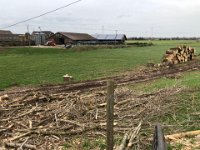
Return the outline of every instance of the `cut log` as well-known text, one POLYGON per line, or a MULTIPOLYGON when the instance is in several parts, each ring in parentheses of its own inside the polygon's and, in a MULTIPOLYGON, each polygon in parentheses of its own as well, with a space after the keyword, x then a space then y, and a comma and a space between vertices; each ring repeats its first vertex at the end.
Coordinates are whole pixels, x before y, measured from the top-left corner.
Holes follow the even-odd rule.
POLYGON ((178 61, 177 57, 174 57, 172 61, 174 65, 175 64, 178 64, 179 63, 179 59, 178 61))
POLYGON ((67 74, 63 76, 63 79, 64 83, 70 83, 73 79, 73 77, 68 75, 69 74, 67 74))
POLYGON ((195 136, 200 135, 200 130, 194 130, 196 131, 192 131, 186 132, 178 133, 170 135, 166 135, 165 138, 167 140, 174 140, 182 138, 188 136, 195 136))
POLYGON ((171 50, 167 50, 166 53, 167 54, 173 54, 175 53, 171 50))
POLYGON ((6 94, 2 96, 0 96, 0 101, 7 100, 9 100, 9 96, 6 94))

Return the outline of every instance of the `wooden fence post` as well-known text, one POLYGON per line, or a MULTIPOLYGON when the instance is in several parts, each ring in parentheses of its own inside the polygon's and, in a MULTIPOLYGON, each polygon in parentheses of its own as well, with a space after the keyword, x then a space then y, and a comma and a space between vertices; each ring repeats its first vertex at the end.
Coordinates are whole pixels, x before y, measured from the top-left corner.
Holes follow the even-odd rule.
POLYGON ((107 104, 106 109, 107 107, 107 113, 106 111, 107 115, 107 142, 106 140, 107 148, 105 149, 109 150, 113 150, 114 143, 113 136, 113 126, 114 118, 113 120, 114 114, 114 93, 115 85, 113 80, 109 80, 107 83, 107 104))

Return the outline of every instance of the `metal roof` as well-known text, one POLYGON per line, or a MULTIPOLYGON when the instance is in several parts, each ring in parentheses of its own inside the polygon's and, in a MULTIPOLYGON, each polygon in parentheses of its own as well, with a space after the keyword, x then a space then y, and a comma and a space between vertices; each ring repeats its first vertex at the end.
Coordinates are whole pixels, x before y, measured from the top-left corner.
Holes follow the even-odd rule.
POLYGON ((36 34, 40 34, 40 33, 52 35, 55 34, 51 31, 34 31, 33 30, 32 35, 36 34))
POLYGON ((88 34, 84 33, 78 33, 64 32, 57 32, 63 35, 64 36, 76 41, 83 41, 86 40, 84 41, 91 40, 97 40, 95 38, 88 34))
POLYGON ((122 40, 127 39, 125 34, 93 34, 95 35, 91 35, 98 40, 122 40))

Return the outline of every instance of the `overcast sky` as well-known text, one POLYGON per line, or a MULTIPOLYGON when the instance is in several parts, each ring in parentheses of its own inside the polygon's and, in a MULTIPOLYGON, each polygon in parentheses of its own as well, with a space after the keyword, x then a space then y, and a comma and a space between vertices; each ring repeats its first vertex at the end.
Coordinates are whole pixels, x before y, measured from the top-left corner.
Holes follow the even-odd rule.
MULTIPOLYGON (((133 36, 159 37, 194 36, 200 37, 200 0, 82 0, 81 2, 53 13, 31 21, 9 28, 8 29, 15 33, 23 33, 27 31, 27 26, 29 23, 30 31, 38 30, 39 25, 42 30, 50 30, 55 32, 59 31, 72 32, 80 32, 92 34, 97 33, 125 33, 128 37, 133 36)), ((0 5, 0 28, 10 25, 15 23, 41 14, 52 10, 72 2, 74 0, 1 0, 0 5)))

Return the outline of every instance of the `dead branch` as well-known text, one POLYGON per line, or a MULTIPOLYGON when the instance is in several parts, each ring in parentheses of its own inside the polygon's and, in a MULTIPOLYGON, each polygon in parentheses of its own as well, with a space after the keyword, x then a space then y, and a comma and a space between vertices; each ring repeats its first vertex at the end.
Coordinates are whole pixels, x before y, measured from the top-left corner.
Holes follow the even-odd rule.
POLYGON ((200 134, 200 130, 195 130, 197 131, 193 131, 178 133, 170 135, 166 135, 165 138, 167 140, 174 140, 182 138, 188 136, 196 136, 200 134))
POLYGON ((2 134, 2 133, 7 131, 11 129, 14 125, 15 124, 11 124, 9 127, 4 129, 0 129, 0 134, 2 134))
POLYGON ((21 145, 18 149, 19 150, 23 150, 23 146, 25 145, 29 138, 30 137, 26 138, 26 139, 21 145))
POLYGON ((101 103, 103 104, 98 104, 97 107, 101 107, 99 108, 104 107, 106 106, 106 103, 101 103))
POLYGON ((128 100, 121 101, 115 104, 115 107, 119 107, 119 106, 130 102, 134 100, 131 99, 128 99, 128 100))
POLYGON ((119 116, 119 120, 122 120, 126 118, 133 118, 137 117, 143 112, 147 109, 145 108, 143 108, 135 114, 133 115, 128 114, 124 116, 120 117, 119 116))
POLYGON ((33 108, 27 112, 24 113, 19 115, 20 116, 18 116, 11 118, 3 119, 0 121, 7 121, 17 119, 32 113, 43 110, 45 109, 39 108, 33 107, 35 108, 33 108))
POLYGON ((136 127, 131 135, 129 142, 127 147, 128 147, 129 150, 133 145, 133 141, 137 136, 141 128, 142 122, 141 120, 139 124, 137 127, 136 127))
POLYGON ((24 134, 22 134, 20 135, 6 140, 9 141, 14 141, 23 137, 30 135, 32 132, 31 131, 24 134))
POLYGON ((62 135, 67 136, 77 135, 88 132, 89 131, 94 130, 99 128, 101 127, 94 126, 96 127, 89 128, 85 128, 81 130, 77 130, 69 132, 54 131, 49 131, 39 130, 31 131, 32 134, 48 135, 53 135, 58 136, 62 135))
POLYGON ((84 126, 83 124, 80 124, 74 121, 70 120, 58 119, 57 121, 63 122, 77 126, 81 127, 85 127, 84 126))
POLYGON ((196 113, 191 113, 191 115, 195 115, 199 116, 200 114, 200 112, 194 112, 196 113))
POLYGON ((132 129, 125 133, 125 134, 122 141, 121 145, 119 147, 118 146, 116 150, 127 150, 131 149, 134 144, 135 144, 134 140, 137 136, 141 128, 142 122, 141 120, 137 127, 132 129))
MULTIPOLYGON (((18 148, 23 144, 17 143, 4 143, 5 147, 8 148, 18 148)), ((32 150, 36 150, 37 149, 35 145, 25 144, 21 147, 24 148, 31 149, 32 150)))
POLYGON ((125 150, 126 146, 127 148, 128 140, 128 133, 125 133, 124 137, 123 138, 122 142, 118 150, 125 150))

